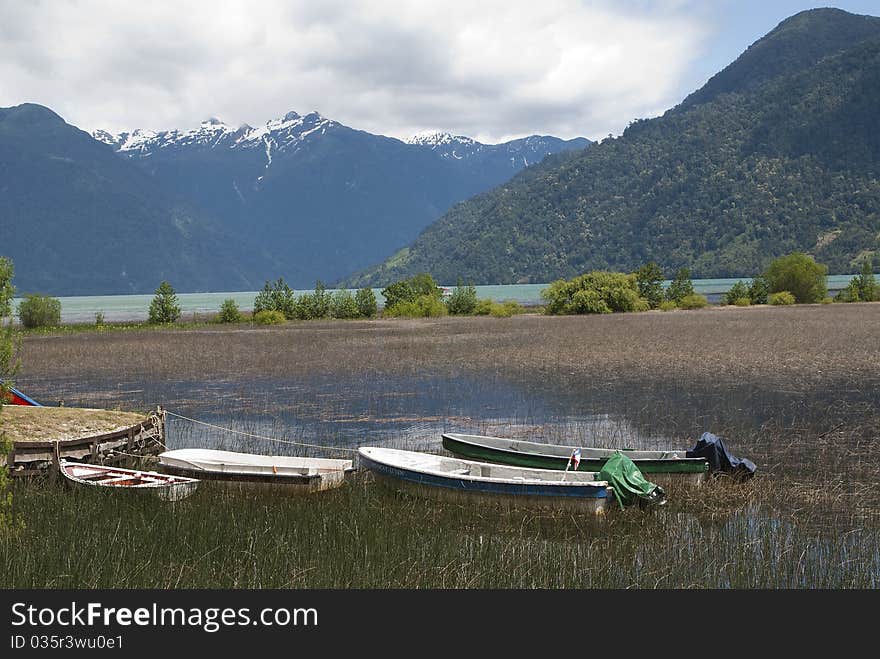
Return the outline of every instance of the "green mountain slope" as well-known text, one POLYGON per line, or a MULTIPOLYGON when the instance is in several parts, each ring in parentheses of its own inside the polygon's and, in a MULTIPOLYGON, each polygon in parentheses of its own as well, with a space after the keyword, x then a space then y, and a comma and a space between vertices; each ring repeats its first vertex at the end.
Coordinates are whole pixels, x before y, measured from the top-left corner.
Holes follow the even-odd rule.
POLYGON ((31 103, 0 110, 0 255, 13 258, 17 294, 36 292, 53 295, 152 292, 164 278, 182 290, 231 290, 257 288, 261 281, 241 258, 231 259, 229 250, 233 242, 216 231, 200 215, 161 191, 154 182, 134 165, 121 160, 111 148, 65 122, 51 110, 31 103))
POLYGON ((551 158, 521 173, 508 183, 459 205, 425 230, 413 244, 382 264, 348 280, 349 285, 380 284, 426 270, 445 283, 462 279, 479 284, 548 281, 599 268, 630 270, 654 259, 668 272, 686 265, 699 277, 745 276, 759 271, 773 257, 794 250, 809 251, 833 271, 848 272, 863 254, 880 248, 880 19, 832 10, 812 10, 786 20, 701 89, 660 118, 633 122, 620 138, 606 140, 585 151, 551 158))

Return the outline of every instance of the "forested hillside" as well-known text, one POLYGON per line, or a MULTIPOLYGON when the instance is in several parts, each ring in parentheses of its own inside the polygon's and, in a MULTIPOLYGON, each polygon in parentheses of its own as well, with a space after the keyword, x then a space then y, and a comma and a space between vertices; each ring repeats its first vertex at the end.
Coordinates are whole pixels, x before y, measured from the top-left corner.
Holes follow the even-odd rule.
POLYGON ((698 91, 659 118, 634 121, 618 139, 607 139, 586 151, 554 157, 522 172, 508 183, 458 205, 423 232, 415 242, 379 266, 347 281, 351 285, 380 284, 426 270, 446 284, 459 278, 479 284, 549 281, 595 269, 631 270, 648 261, 657 261, 668 274, 685 265, 698 277, 746 276, 761 270, 772 257, 796 250, 809 252, 835 272, 852 272, 860 258, 880 247, 880 19, 831 10, 811 10, 786 20, 698 91))

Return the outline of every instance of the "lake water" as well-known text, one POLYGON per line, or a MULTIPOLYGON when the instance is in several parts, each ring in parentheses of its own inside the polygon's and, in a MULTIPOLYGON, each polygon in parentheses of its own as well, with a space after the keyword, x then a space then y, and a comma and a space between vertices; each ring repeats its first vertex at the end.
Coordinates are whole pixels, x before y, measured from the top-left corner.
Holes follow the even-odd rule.
MULTIPOLYGON (((82 296, 60 297, 62 323, 93 323, 97 312, 103 312, 105 322, 146 321, 153 294, 134 295, 82 296)), ((235 292, 178 293, 177 297, 183 314, 200 314, 216 312, 224 300, 232 298, 242 310, 251 310, 257 291, 239 291, 235 292)), ((529 307, 542 303, 540 292, 549 285, 545 284, 531 284, 476 286, 478 296, 498 301, 513 300, 529 307)), ((717 279, 693 279, 695 291, 708 297, 713 303, 737 281, 751 282, 749 278, 721 278, 717 279)), ((854 275, 831 275, 827 277, 829 292, 844 288, 854 275)), ((381 306, 384 301, 380 288, 375 288, 374 292, 381 306)), ((311 290, 296 290, 298 295, 311 290)), ((14 302, 16 306, 20 300, 16 298, 14 302)))

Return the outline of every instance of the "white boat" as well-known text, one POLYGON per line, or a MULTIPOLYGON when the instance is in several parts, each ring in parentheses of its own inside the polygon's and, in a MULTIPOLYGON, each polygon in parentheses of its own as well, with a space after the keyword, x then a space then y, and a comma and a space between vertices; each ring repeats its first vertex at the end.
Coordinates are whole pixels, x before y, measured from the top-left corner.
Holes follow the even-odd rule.
POLYGON ((475 503, 490 501, 507 507, 603 513, 609 504, 614 502, 612 489, 606 481, 599 481, 595 472, 548 470, 487 463, 390 448, 363 447, 359 449, 361 466, 371 471, 378 480, 396 489, 420 496, 427 496, 460 502, 475 503))
POLYGON ((71 462, 63 460, 59 463, 60 471, 67 480, 76 484, 94 487, 117 488, 121 490, 128 490, 153 493, 165 500, 174 501, 184 499, 195 491, 199 483, 197 479, 179 476, 172 476, 151 471, 134 470, 93 464, 71 462))
POLYGON ((163 470, 169 473, 223 483, 236 487, 266 489, 275 492, 282 490, 294 492, 314 492, 341 486, 345 480, 346 474, 353 471, 353 461, 347 460, 283 456, 273 456, 207 449, 176 449, 160 453, 158 457, 163 470))

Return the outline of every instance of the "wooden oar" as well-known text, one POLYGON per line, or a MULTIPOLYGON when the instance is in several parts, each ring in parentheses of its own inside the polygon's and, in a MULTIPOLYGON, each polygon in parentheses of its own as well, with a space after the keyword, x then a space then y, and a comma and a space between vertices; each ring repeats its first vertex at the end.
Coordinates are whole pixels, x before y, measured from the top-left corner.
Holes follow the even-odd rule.
POLYGON ((565 469, 562 477, 561 482, 565 481, 565 478, 571 464, 573 455, 570 455, 565 469))

